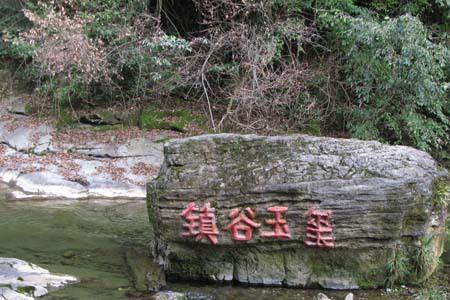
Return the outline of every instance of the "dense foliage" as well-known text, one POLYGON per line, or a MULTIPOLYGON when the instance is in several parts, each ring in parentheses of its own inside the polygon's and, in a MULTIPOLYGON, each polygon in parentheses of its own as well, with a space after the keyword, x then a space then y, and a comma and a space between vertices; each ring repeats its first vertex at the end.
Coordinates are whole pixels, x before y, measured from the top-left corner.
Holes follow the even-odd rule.
POLYGON ((345 56, 344 60, 345 78, 356 96, 349 128, 354 136, 365 139, 379 139, 396 143, 411 144, 425 150, 442 147, 448 140, 450 108, 445 82, 446 76, 445 71, 449 66, 450 53, 448 49, 429 40, 427 30, 418 19, 407 14, 394 19, 388 19, 378 22, 360 18, 351 18, 346 20, 346 28, 337 34, 342 35, 340 39, 345 56))
POLYGON ((0 45, 0 59, 18 70, 17 75, 33 84, 35 92, 44 98, 52 99, 56 105, 87 108, 101 103, 146 106, 181 98, 188 103, 201 103, 214 130, 240 130, 254 132, 298 131, 319 134, 348 135, 365 139, 376 139, 391 143, 410 145, 448 157, 450 122, 450 41, 450 0, 390 0, 386 1, 328 0, 192 0, 174 1, 116 0, 8 1, 0 3, 0 27, 2 34, 0 45))

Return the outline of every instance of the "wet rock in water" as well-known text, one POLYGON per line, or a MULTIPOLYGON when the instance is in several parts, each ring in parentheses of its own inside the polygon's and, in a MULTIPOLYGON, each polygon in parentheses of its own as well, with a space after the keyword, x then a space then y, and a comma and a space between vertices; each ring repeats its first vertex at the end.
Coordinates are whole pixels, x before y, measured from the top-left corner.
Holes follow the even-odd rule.
POLYGON ((72 276, 51 274, 48 270, 46 270, 28 262, 13 258, 0 258, 0 296, 7 300, 18 300, 22 299, 26 300, 45 295, 50 291, 62 288, 67 285, 78 282, 77 278, 72 276))
POLYGON ((314 298, 314 300, 330 300, 330 298, 324 294, 322 293, 317 294, 314 298))
POLYGON ((186 294, 176 292, 166 291, 164 292, 159 292, 153 296, 153 300, 188 300, 188 298, 184 295, 186 294))
POLYGON ((213 300, 214 298, 213 296, 209 295, 194 293, 189 292, 185 293, 185 297, 186 296, 188 300, 213 300))
POLYGON ((142 291, 151 291, 155 292, 159 290, 166 285, 164 273, 161 267, 155 264, 153 260, 149 256, 144 253, 140 253, 133 249, 131 249, 126 252, 126 261, 129 268, 134 285, 137 290, 142 291))
POLYGON ((174 140, 165 145, 165 159, 157 179, 148 185, 149 216, 157 237, 153 251, 158 260, 165 268, 168 279, 185 279, 219 281, 236 281, 244 283, 340 289, 370 288, 384 285, 389 274, 386 267, 398 260, 407 261, 405 273, 397 279, 401 282, 420 282, 434 271, 442 249, 446 209, 438 204, 440 195, 436 190, 436 184, 448 186, 448 172, 439 169, 430 155, 410 147, 385 145, 378 142, 306 136, 306 135, 264 137, 251 135, 220 134, 174 140), (427 253, 431 259, 426 261, 419 259, 417 253, 427 253))
POLYGON ((145 276, 147 289, 150 291, 158 291, 163 287, 166 285, 166 280, 164 271, 162 267, 154 263, 148 266, 150 267, 145 271, 147 271, 145 276))
POLYGON ((354 300, 354 296, 353 293, 348 293, 350 294, 347 294, 344 300, 354 300))
POLYGON ((46 194, 63 197, 66 195, 70 195, 74 198, 79 198, 86 197, 86 193, 87 191, 86 187, 76 182, 70 181, 66 179, 61 175, 45 171, 40 172, 34 172, 21 175, 17 178, 16 183, 17 187, 21 188, 21 190, 28 193, 37 194, 46 194))
POLYGON ((76 252, 71 250, 68 250, 64 252, 62 256, 67 259, 71 259, 75 257, 76 256, 76 252))
POLYGON ((10 288, 6 287, 0 287, 0 299, 5 300, 34 300, 34 298, 21 293, 15 291, 10 288))

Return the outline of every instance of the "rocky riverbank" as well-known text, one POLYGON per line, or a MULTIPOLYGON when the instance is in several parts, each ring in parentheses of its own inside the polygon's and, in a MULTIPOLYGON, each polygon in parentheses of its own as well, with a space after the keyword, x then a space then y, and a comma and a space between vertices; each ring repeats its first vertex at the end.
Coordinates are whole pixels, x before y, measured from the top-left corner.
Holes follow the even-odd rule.
MULTIPOLYGON (((148 244, 154 244, 143 201, 134 201, 145 198, 145 182, 156 176, 163 160, 162 148, 165 140, 182 135, 171 131, 154 130, 144 131, 134 128, 104 132, 93 126, 79 126, 75 129, 60 129, 53 119, 42 119, 28 115, 22 103, 16 100, 0 104, 0 179, 14 189, 4 193, 15 199, 48 199, 52 201, 5 201, 0 212, 2 232, 0 240, 9 241, 0 245, 0 256, 16 256, 35 263, 53 271, 76 275, 82 282, 51 294, 49 299, 66 299, 70 297, 80 299, 165 299, 170 296, 178 296, 182 299, 262 299, 313 299, 319 291, 283 289, 258 289, 226 286, 199 286, 169 282, 168 288, 177 292, 163 292, 153 295, 147 293, 152 282, 147 275, 152 262, 148 250, 148 244), (98 198, 100 201, 54 201, 60 199, 86 199, 98 198), (126 202, 105 201, 118 198, 126 202)), ((390 295, 378 290, 355 292, 356 299, 389 299, 390 295)), ((18 291, 0 285, 0 295, 7 299, 27 299, 36 295, 17 295, 18 291)), ((348 296, 348 292, 327 292, 331 299, 343 299, 348 296)), ((407 289, 395 299, 407 299, 417 292, 407 289)), ((187 178, 181 169, 177 169, 178 179, 187 178)), ((364 173, 344 173, 351 177, 368 175, 364 173)), ((179 151, 170 154, 178 159, 183 155, 179 151)), ((210 164, 211 153, 206 152, 205 158, 210 164)), ((204 182, 214 180, 213 175, 204 182)), ((238 162, 239 155, 232 158, 238 162)))
POLYGON ((36 199, 55 198, 81 199, 92 198, 116 198, 145 199, 145 183, 156 175, 163 160, 163 142, 172 137, 181 136, 174 131, 159 130, 144 131, 137 128, 127 128, 111 131, 100 131, 94 126, 80 126, 75 129, 61 129, 57 127, 56 121, 50 118, 44 119, 28 115, 26 109, 27 101, 20 97, 13 97, 3 101, 0 105, 0 180, 16 188, 11 197, 17 199, 32 198, 36 199))
POLYGON ((0 299, 13 300, 32 300, 36 297, 41 297, 45 295, 50 291, 59 289, 69 284, 78 282, 77 278, 72 276, 51 274, 49 271, 38 266, 19 259, 11 258, 6 258, 0 257, 0 299))

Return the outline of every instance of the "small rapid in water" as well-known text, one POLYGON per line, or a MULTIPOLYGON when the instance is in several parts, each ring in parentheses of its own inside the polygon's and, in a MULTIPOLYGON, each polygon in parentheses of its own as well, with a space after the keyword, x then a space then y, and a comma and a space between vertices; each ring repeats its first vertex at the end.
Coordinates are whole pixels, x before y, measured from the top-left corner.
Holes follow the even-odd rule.
MULTIPOLYGON (((147 257, 152 236, 152 231, 148 221, 145 201, 133 201, 91 200, 87 201, 61 200, 38 201, 24 200, 17 201, 7 200, 8 188, 0 187, 0 256, 18 258, 38 265, 55 273, 69 274, 81 278, 79 283, 51 293, 40 299, 47 300, 78 300, 152 299, 151 293, 136 292, 126 257, 127 253, 139 254, 143 260, 147 257)), ((169 283, 166 289, 186 293, 196 299, 241 300, 264 300, 311 299, 321 291, 332 299, 344 299, 349 291, 329 291, 276 288, 248 287, 229 285, 216 285, 185 283, 169 283)), ((387 295, 383 290, 371 290, 369 291, 353 291, 356 299, 412 299, 407 295, 387 295)), ((450 273, 448 264, 444 270, 446 274, 450 273)))

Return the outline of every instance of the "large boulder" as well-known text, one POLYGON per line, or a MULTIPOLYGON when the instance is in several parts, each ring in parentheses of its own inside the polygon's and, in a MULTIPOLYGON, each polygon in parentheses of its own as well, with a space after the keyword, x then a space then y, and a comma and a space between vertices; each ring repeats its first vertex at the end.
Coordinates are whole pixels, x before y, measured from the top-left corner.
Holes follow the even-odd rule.
POLYGON ((448 195, 448 172, 438 167, 430 155, 409 147, 385 145, 379 142, 306 136, 302 135, 265 137, 252 135, 220 134, 173 140, 164 146, 165 159, 158 177, 148 185, 148 203, 150 220, 155 229, 156 239, 153 251, 156 258, 165 268, 168 279, 185 279, 223 281, 237 281, 241 283, 343 289, 378 287, 387 283, 420 282, 433 273, 442 250, 446 212, 445 199, 448 195), (316 229, 320 229, 321 239, 316 229))

